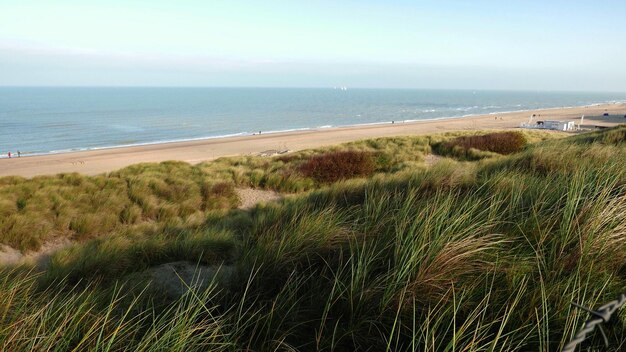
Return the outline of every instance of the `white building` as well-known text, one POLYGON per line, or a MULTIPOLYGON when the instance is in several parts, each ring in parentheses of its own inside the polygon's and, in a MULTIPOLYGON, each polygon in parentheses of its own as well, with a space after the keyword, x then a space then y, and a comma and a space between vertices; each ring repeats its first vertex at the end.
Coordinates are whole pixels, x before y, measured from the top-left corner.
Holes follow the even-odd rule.
POLYGON ((575 129, 575 125, 573 121, 563 121, 551 120, 548 120, 544 121, 538 121, 537 124, 540 124, 540 122, 543 122, 545 130, 546 129, 565 131, 573 130, 575 129))
POLYGON ((574 121, 568 121, 548 120, 543 121, 538 121, 534 124, 530 123, 522 123, 521 128, 539 129, 544 129, 564 131, 572 131, 576 130, 576 126, 574 121))

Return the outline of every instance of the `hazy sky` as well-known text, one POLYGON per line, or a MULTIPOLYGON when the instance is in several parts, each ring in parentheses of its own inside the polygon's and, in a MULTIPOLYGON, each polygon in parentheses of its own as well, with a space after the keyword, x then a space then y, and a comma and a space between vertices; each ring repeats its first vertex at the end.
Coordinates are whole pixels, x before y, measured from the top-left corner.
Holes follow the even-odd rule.
POLYGON ((336 86, 363 87, 576 90, 626 91, 626 1, 529 0, 375 1, 357 0, 259 1, 173 0, 169 1, 67 0, 42 1, 24 0, 0 0, 0 85, 267 86, 321 87, 336 86))

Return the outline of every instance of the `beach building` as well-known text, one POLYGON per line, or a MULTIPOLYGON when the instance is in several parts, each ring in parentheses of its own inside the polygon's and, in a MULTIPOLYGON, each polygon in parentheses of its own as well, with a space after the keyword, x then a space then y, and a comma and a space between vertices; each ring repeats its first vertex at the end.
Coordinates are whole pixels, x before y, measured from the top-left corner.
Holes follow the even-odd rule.
POLYGON ((576 130, 576 125, 574 121, 570 121, 550 120, 537 121, 536 123, 532 123, 532 119, 527 123, 522 123, 521 126, 522 128, 537 129, 545 129, 563 131, 572 131, 576 130))
POLYGON ((552 120, 543 121, 546 130, 547 129, 563 131, 568 131, 573 130, 575 129, 575 125, 574 121, 564 121, 552 120))

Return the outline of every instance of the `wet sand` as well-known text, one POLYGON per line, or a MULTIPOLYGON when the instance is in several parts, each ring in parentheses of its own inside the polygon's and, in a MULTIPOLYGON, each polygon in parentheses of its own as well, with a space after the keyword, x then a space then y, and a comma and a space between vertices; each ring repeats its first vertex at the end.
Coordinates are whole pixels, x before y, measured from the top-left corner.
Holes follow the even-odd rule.
POLYGON ((534 120, 572 120, 579 124, 581 115, 585 115, 584 125, 612 126, 626 122, 626 104, 606 104, 593 106, 526 111, 414 122, 333 128, 236 137, 221 138, 108 149, 16 158, 0 159, 0 176, 17 175, 27 177, 52 174, 74 172, 91 175, 109 172, 130 165, 143 162, 159 162, 169 160, 185 161, 193 164, 225 156, 257 154, 267 150, 281 150, 288 149, 292 151, 329 145, 369 138, 408 135, 417 135, 460 130, 517 129, 523 121, 527 123, 531 114, 540 115, 534 120), (611 116, 603 117, 603 112, 608 112, 611 116))

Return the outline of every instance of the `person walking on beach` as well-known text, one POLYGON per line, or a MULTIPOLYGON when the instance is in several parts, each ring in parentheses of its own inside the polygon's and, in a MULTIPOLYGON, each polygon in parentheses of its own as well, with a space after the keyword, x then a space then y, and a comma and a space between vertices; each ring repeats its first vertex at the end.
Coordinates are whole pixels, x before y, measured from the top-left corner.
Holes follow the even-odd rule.
POLYGON ((21 157, 21 153, 18 149, 17 154, 19 159, 21 157))
POLYGON ((8 154, 8 158, 11 158, 11 153, 9 150, 8 154))

